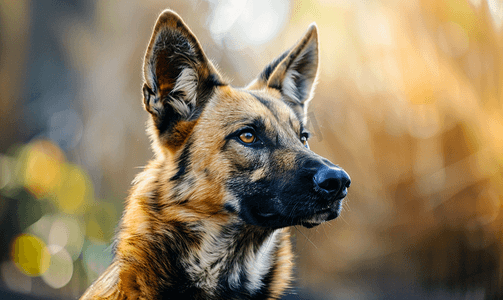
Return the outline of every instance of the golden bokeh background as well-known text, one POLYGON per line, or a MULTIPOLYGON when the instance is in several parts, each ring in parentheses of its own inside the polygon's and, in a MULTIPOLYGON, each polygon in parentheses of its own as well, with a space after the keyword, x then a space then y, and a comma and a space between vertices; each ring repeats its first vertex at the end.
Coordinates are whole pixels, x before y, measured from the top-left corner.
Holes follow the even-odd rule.
POLYGON ((0 0, 0 299, 76 299, 112 260, 111 243, 132 178, 152 156, 145 130, 147 114, 141 107, 142 58, 157 15, 165 8, 177 10, 200 40, 207 54, 237 87, 247 85, 264 66, 297 41, 312 22, 318 23, 321 66, 315 98, 309 108, 309 128, 313 134, 310 148, 346 169, 353 179, 343 217, 313 229, 294 228, 298 279, 288 299, 499 299, 503 297, 503 51, 503 2, 496 0, 411 0, 407 1, 289 0, 67 1, 0 0))

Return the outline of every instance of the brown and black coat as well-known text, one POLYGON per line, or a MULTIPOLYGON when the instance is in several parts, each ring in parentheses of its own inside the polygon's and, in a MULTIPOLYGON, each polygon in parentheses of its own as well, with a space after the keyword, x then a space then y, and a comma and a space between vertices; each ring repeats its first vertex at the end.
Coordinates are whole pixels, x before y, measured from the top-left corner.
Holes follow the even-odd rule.
POLYGON ((156 156, 135 179, 116 238, 114 262, 89 288, 81 299, 277 299, 290 285, 293 260, 288 226, 297 225, 312 227, 337 217, 350 183, 349 176, 326 159, 308 149, 305 111, 315 83, 318 65, 317 27, 312 24, 303 38, 292 48, 270 64, 251 84, 244 88, 233 88, 222 77, 204 53, 197 39, 176 13, 167 9, 158 18, 144 60, 144 106, 151 116, 148 129, 156 156))

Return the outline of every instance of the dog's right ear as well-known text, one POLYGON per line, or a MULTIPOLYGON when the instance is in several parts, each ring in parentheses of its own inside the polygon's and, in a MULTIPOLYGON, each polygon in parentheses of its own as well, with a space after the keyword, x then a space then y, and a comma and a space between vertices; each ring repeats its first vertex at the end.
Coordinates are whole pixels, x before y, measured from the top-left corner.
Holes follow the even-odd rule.
POLYGON ((143 92, 145 109, 151 114, 154 127, 154 138, 158 138, 161 143, 168 148, 175 149, 182 144, 190 133, 195 122, 206 102, 211 96, 215 86, 224 85, 222 78, 204 53, 200 44, 197 39, 178 14, 170 10, 164 10, 156 22, 150 42, 147 49, 144 61, 144 81, 143 92))

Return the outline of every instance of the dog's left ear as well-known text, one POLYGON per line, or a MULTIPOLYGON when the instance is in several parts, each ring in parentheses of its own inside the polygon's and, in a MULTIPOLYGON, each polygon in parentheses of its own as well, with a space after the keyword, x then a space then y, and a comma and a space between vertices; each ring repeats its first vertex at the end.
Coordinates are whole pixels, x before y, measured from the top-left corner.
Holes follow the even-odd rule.
POLYGON ((279 90, 283 96, 284 100, 294 105, 299 104, 303 107, 312 97, 317 75, 318 65, 318 46, 317 27, 313 22, 308 29, 305 35, 292 49, 285 52, 265 68, 258 78, 247 87, 249 89, 258 89, 266 87, 273 88, 279 90))

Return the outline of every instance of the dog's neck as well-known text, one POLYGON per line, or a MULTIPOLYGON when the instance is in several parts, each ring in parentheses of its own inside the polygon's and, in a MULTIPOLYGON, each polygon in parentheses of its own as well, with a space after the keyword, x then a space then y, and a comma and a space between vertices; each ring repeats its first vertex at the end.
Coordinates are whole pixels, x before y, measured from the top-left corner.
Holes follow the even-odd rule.
POLYGON ((288 228, 274 229, 244 224, 238 217, 227 217, 220 215, 208 215, 204 218, 190 212, 177 209, 176 204, 156 206, 163 193, 151 189, 157 179, 151 172, 156 169, 151 166, 141 174, 142 178, 132 189, 116 240, 116 256, 113 263, 89 289, 84 297, 101 297, 113 299, 160 299, 165 296, 170 299, 258 299, 277 298, 290 284, 293 259, 288 228), (173 215, 172 210, 177 210, 173 215))
MULTIPOLYGON (((266 298, 271 285, 277 284, 288 285, 290 272, 286 272, 284 282, 271 282, 272 274, 285 265, 291 266, 288 229, 274 229, 244 224, 239 218, 220 214, 201 216, 189 209, 182 209, 189 203, 182 205, 176 203, 165 205, 159 208, 155 204, 164 196, 162 192, 143 189, 154 185, 145 180, 156 176, 146 176, 133 188, 118 236, 117 244, 118 252, 124 257, 116 257, 122 266, 120 280, 133 280, 138 283, 162 285, 154 289, 166 293, 177 293, 185 295, 192 295, 196 298, 216 297, 239 294, 245 299, 254 297, 266 298), (287 255, 283 254, 284 259, 278 260, 278 253, 287 249, 287 255), (185 215, 184 219, 180 220, 179 215, 185 215), (153 281, 154 278, 162 279, 153 281)), ((141 284, 137 288, 142 291, 141 284)), ((154 298, 158 295, 149 295, 154 298)))
POLYGON ((218 288, 224 288, 233 291, 251 295, 260 292, 261 288, 266 284, 265 279, 275 261, 278 248, 278 234, 282 231, 235 223, 231 223, 214 230, 207 230, 212 226, 205 224, 199 228, 201 235, 199 251, 188 251, 186 257, 182 260, 188 277, 198 287, 210 293, 218 288))
MULTIPOLYGON (((132 265, 127 268, 128 276, 121 276, 121 280, 131 280, 131 271, 134 271, 136 282, 150 282, 149 278, 161 278, 156 282, 165 284, 157 289, 163 293, 170 294, 191 295, 195 298, 217 299, 226 295, 239 294, 245 299, 254 297, 263 298, 267 295, 272 275, 278 267, 278 254, 287 234, 286 229, 271 229, 248 225, 238 222, 230 222, 224 225, 213 223, 211 219, 207 219, 184 224, 175 221, 171 224, 167 223, 164 229, 148 232, 138 233, 134 239, 138 244, 138 236, 143 234, 142 245, 135 244, 135 249, 142 249, 142 255, 138 255, 138 251, 131 253, 136 262, 132 262, 129 257, 118 257, 118 260, 132 265), (138 260, 138 256, 145 260, 138 260), (156 260, 151 259, 156 256, 156 260), (146 274, 142 273, 148 270, 146 274)), ((130 243, 127 241, 119 241, 119 246, 130 243)), ((118 251, 122 253, 129 253, 124 251, 118 251)))

